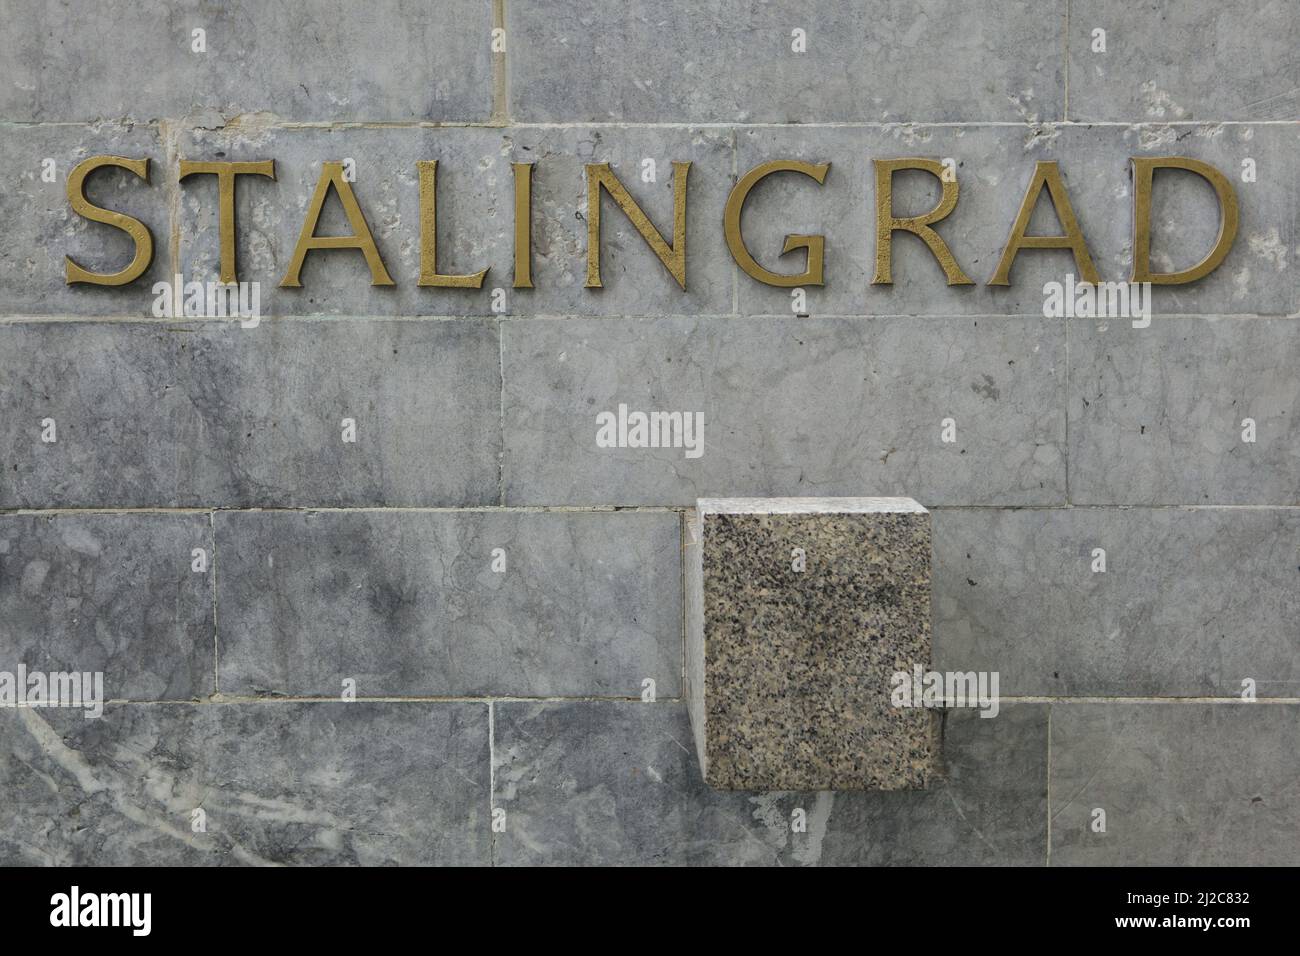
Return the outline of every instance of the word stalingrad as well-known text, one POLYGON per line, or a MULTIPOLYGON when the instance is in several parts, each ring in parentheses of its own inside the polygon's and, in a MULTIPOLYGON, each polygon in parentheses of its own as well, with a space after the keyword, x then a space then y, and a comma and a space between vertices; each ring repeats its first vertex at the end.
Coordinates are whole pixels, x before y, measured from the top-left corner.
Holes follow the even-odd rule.
MULTIPOLYGON (((1135 157, 1130 159, 1133 182, 1133 251, 1131 283, 1178 284, 1197 280, 1215 269, 1227 255, 1238 229, 1238 203, 1229 178, 1209 164, 1185 157, 1135 157), (1150 258, 1152 184, 1156 170, 1185 169, 1209 181, 1218 198, 1220 227, 1214 246, 1196 266, 1177 272, 1152 272, 1150 258)), ((910 233, 926 243, 952 286, 973 284, 934 226, 950 214, 958 203, 959 187, 951 166, 932 159, 911 157, 873 161, 875 182, 876 258, 873 284, 891 284, 892 237, 898 232, 910 233), (931 173, 941 184, 941 198, 934 208, 919 216, 900 217, 893 211, 893 176, 904 169, 931 173)), ((1055 161, 1038 161, 989 286, 1009 286, 1012 266, 1020 250, 1065 249, 1072 253, 1082 281, 1096 285, 1100 280, 1055 161), (1063 232, 1055 236, 1028 235, 1030 218, 1043 191, 1048 194, 1063 232)), ((374 286, 394 285, 341 163, 324 162, 281 287, 298 287, 306 256, 316 250, 354 250, 364 255, 374 286), (337 195, 353 232, 349 235, 316 235, 319 219, 332 190, 337 195)), ((601 288, 601 196, 608 193, 682 289, 686 289, 686 217, 689 162, 673 162, 674 205, 671 244, 652 223, 607 162, 587 164, 587 288, 601 288)), ((771 287, 823 286, 824 236, 787 234, 781 254, 804 250, 804 270, 798 273, 777 273, 759 264, 748 248, 741 231, 741 214, 750 192, 766 177, 791 172, 824 183, 831 164, 776 159, 755 167, 737 180, 724 207, 723 228, 731 254, 744 273, 771 287)), ((67 192, 74 213, 125 231, 136 243, 132 261, 116 273, 93 273, 67 258, 66 282, 117 286, 133 281, 147 270, 154 254, 151 230, 136 218, 93 205, 85 196, 85 179, 101 167, 122 167, 148 182, 150 160, 103 155, 85 159, 68 175, 67 192)), ((255 161, 180 161, 179 179, 200 175, 217 177, 221 284, 236 284, 236 183, 240 176, 276 177, 274 159, 255 161)), ((420 286, 480 289, 489 269, 470 274, 441 274, 437 268, 436 184, 437 160, 417 162, 420 206, 420 286)), ((514 288, 532 288, 532 183, 535 163, 514 163, 514 288)))

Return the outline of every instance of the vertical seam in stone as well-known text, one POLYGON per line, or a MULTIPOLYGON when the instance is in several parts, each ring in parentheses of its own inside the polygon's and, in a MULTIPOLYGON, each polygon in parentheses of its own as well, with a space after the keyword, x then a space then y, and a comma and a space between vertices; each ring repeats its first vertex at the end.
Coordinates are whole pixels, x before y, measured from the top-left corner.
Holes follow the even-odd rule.
POLYGON ((687 690, 687 595, 686 591, 688 586, 687 577, 687 513, 684 509, 679 515, 679 574, 681 599, 679 604, 680 620, 680 670, 679 697, 686 701, 688 712, 690 708, 687 690))
POLYGON ((1069 437, 1069 407, 1071 399, 1070 386, 1070 353, 1069 334, 1071 322, 1069 318, 1064 318, 1064 377, 1063 400, 1063 423, 1064 427, 1063 446, 1063 452, 1065 471, 1064 489, 1065 495, 1065 507, 1072 507, 1072 498, 1070 486, 1070 473, 1071 469, 1069 437))
MULTIPOLYGON (((500 52, 492 52, 492 101, 491 124, 503 126, 509 123, 508 85, 507 78, 507 54, 513 39, 506 33, 504 49, 500 52)), ((505 30, 505 11, 504 0, 493 0, 492 13, 492 28, 505 30)))
POLYGON ((489 865, 495 868, 496 862, 496 832, 494 827, 495 767, 494 710, 494 702, 488 699, 487 704, 488 728, 489 758, 489 814, 488 821, 490 840, 489 865))
POLYGON ((1047 706, 1047 751, 1046 774, 1046 814, 1047 818, 1046 831, 1046 866, 1051 867, 1051 835, 1052 813, 1051 788, 1051 730, 1052 706, 1049 702, 1047 706))
POLYGON ((506 447, 505 422, 504 415, 505 391, 504 366, 504 327, 503 322, 499 317, 496 321, 498 339, 500 400, 499 401, 499 425, 500 445, 498 451, 498 506, 505 506, 504 483, 504 458, 506 447))
POLYGON ((212 602, 212 629, 214 674, 213 695, 220 694, 219 677, 219 652, 217 614, 217 559, 215 537, 215 509, 209 513, 209 524, 211 551, 212 558, 210 567, 212 602))

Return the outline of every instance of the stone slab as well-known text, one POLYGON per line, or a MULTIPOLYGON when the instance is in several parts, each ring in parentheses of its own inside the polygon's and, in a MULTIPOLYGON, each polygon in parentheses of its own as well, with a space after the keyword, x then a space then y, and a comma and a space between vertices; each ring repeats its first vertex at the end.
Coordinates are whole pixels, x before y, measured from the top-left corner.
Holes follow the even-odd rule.
POLYGON ((574 5, 558 0, 506 4, 506 22, 510 39, 511 113, 515 120, 555 122, 677 122, 814 123, 860 121, 884 122, 1060 120, 1064 109, 1064 1, 996 0, 977 7, 954 0, 899 4, 881 0, 850 0, 812 8, 793 0, 756 4, 741 0, 669 0, 644 9, 602 5, 574 5), (796 51, 796 29, 804 32, 804 52, 796 51))
POLYGON ((569 702, 507 702, 495 704, 495 806, 506 810, 506 828, 494 840, 494 861, 500 865, 829 865, 1044 865, 1047 845, 1047 706, 1006 703, 995 719, 983 719, 970 709, 950 712, 944 727, 943 773, 926 792, 746 792, 711 790, 701 779, 685 706, 679 703, 569 702), (807 826, 795 830, 798 809, 807 826))
POLYGON ((0 120, 61 122, 124 119, 140 122, 196 115, 234 116, 267 111, 288 120, 328 122, 487 121, 492 107, 491 4, 480 0, 380 0, 360 6, 340 2, 314 8, 281 1, 216 5, 198 0, 175 0, 164 13, 149 5, 123 0, 64 5, 34 0, 7 0, 5 7, 5 76, 0 83, 0 120), (195 50, 195 29, 203 30, 204 51, 195 50))
POLYGON ((496 326, 482 321, 267 321, 249 330, 232 321, 121 322, 47 322, 0 325, 0 507, 304 507, 378 505, 435 506, 481 505, 498 501, 499 351, 496 326), (57 442, 43 443, 41 422, 51 417, 57 424, 57 442), (356 422, 356 443, 344 442, 344 418, 356 422))
POLYGON ((0 515, 0 669, 13 674, 21 663, 30 672, 101 672, 105 699, 175 700, 205 697, 214 690, 214 641, 211 518, 205 514, 92 514, 22 515, 0 515), (194 549, 202 549, 205 571, 194 572, 194 549))
POLYGON ((68 710, 0 709, 0 836, 0 864, 129 866, 154 865, 487 865, 490 852, 488 707, 482 703, 336 703, 116 705, 95 721, 68 710), (204 832, 195 832, 195 809, 204 810, 204 832))
POLYGON ((1300 383, 1293 371, 1300 361, 1300 324, 1294 319, 1185 318, 1154 320, 1149 329, 1134 329, 1127 323, 1075 320, 1070 323, 1069 461, 1071 500, 1092 505, 1300 505, 1300 415, 1300 383), (1254 422, 1254 442, 1246 442, 1247 418, 1254 422))
POLYGON ((238 695, 339 696, 344 679, 352 679, 357 696, 640 696, 648 679, 659 697, 677 697, 681 689, 681 609, 680 530, 678 516, 669 513, 383 512, 314 513, 222 512, 216 516, 216 540, 221 563, 217 589, 221 692, 238 695))
POLYGON ((1300 697, 1300 655, 1295 622, 1300 616, 1300 509, 1140 509, 1074 508, 1070 509, 937 509, 934 513, 934 658, 938 671, 997 671, 1003 696, 1190 697, 1240 697, 1244 680, 1252 680, 1259 697, 1300 697))
POLYGON ((1300 29, 1300 7, 1284 0, 1219 0, 1209 3, 1146 4, 1117 0, 1093 0, 1072 8, 1068 41, 1071 121, 1180 121, 1267 120, 1294 121, 1300 114, 1300 67, 1292 41, 1300 29), (1105 52, 1094 50, 1094 30, 1105 29, 1105 52))
MULTIPOLYGON (((354 314, 389 315, 614 315, 634 313, 653 301, 672 314, 716 314, 732 310, 732 268, 721 225, 724 205, 731 185, 733 136, 730 129, 478 128, 290 128, 252 123, 186 133, 179 149, 187 159, 276 160, 277 181, 244 177, 237 192, 239 278, 262 282, 262 308, 269 315, 354 314), (356 176, 352 188, 395 286, 375 287, 362 253, 354 250, 310 252, 301 274, 301 288, 280 288, 324 161, 350 160, 356 176), (673 161, 688 161, 686 290, 681 289, 641 236, 608 196, 602 199, 601 289, 587 289, 587 163, 607 163, 667 242, 673 241, 673 161), (489 269, 480 289, 420 287, 421 216, 417 162, 436 159, 437 267, 443 274, 470 274, 489 269), (532 163, 532 262, 532 289, 514 289, 514 177, 511 163, 532 163), (654 164, 653 182, 644 181, 648 161, 654 164)), ((179 260, 186 278, 216 279, 219 260, 215 177, 205 175, 183 183, 179 260)), ((336 196, 325 205, 318 232, 323 236, 352 233, 336 196)))
POLYGON ((925 504, 1064 504, 1064 324, 1041 320, 902 318, 864 321, 791 317, 741 320, 676 318, 503 322, 504 501, 508 504, 632 504, 689 506, 708 496, 911 496, 925 504), (603 447, 598 443, 600 414, 617 415, 620 404, 631 412, 680 411, 703 416, 701 455, 690 458, 685 447, 603 447), (955 423, 954 442, 943 442, 945 418, 955 423))
POLYGON ((1051 707, 1051 865, 1132 866, 1234 866, 1248 861, 1253 866, 1291 866, 1300 850, 1300 824, 1293 810, 1300 791, 1300 764, 1294 743, 1300 724, 1300 704, 1070 704, 1051 707), (1105 811, 1105 832, 1093 829, 1098 810, 1105 811))
POLYGON ((171 278, 171 230, 167 181, 175 175, 165 164, 162 141, 156 128, 113 124, 28 126, 0 122, 0 163, 12 171, 4 190, 0 190, 0 214, 7 225, 0 237, 0 315, 72 315, 149 317, 155 297, 151 291, 155 282, 171 278), (87 220, 71 211, 66 188, 68 174, 83 160, 100 154, 150 159, 148 183, 123 168, 98 168, 85 181, 85 196, 96 206, 135 217, 150 230, 155 254, 150 268, 135 282, 118 287, 66 282, 65 257, 97 273, 115 273, 128 265, 134 257, 134 241, 120 229, 87 220), (43 179, 46 160, 53 162, 53 182, 43 179))

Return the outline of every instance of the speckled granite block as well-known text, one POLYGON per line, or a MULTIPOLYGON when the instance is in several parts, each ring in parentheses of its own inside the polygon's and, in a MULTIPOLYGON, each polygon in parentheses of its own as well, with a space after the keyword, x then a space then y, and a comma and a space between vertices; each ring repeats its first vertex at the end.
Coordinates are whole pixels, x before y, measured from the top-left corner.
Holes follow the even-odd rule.
POLYGON ((687 518, 687 694, 692 725, 705 782, 718 789, 767 790, 920 790, 928 785, 937 749, 933 712, 891 705, 891 676, 930 662, 930 515, 910 498, 737 498, 701 500, 687 518))

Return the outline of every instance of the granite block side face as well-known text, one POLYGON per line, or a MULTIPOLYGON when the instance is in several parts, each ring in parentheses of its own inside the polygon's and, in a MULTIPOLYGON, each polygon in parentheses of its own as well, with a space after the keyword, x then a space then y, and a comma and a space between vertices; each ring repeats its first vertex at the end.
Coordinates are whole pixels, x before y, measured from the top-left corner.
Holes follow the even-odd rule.
POLYGON ((491 115, 491 4, 481 0, 441 0, 433 4, 409 0, 383 0, 359 6, 339 2, 314 7, 282 2, 215 4, 186 0, 169 4, 165 14, 146 4, 115 0, 89 5, 46 4, 40 0, 6 0, 6 32, 11 38, 5 83, 0 86, 0 120, 81 121, 128 119, 139 122, 197 114, 237 115, 264 111, 295 121, 486 121, 491 115))
POLYGON ((1293 810, 1300 795, 1300 763, 1294 743, 1300 724, 1300 704, 1226 704, 1053 705, 1051 729, 1052 865, 1241 865, 1292 865, 1300 848, 1300 824, 1293 810), (1105 811, 1105 832, 1093 830, 1097 809, 1105 811))
MULTIPOLYGON (((759 262, 774 271, 797 273, 804 267, 800 254, 779 258, 787 233, 825 236, 825 287, 806 287, 806 310, 813 315, 1044 315, 1045 285, 1082 274, 1070 251, 1022 249, 1010 270, 1010 286, 989 286, 1038 161, 1054 161, 1101 280, 1126 283, 1132 271, 1133 207, 1130 166, 1131 157, 1181 156, 1203 161, 1222 172, 1233 186, 1239 209, 1239 232, 1223 263, 1197 283, 1152 287, 1149 303, 1154 314, 1291 314, 1300 309, 1296 262, 1300 200, 1296 160, 1300 131, 1295 125, 1149 125, 1083 127, 1047 124, 1024 127, 899 126, 882 129, 749 128, 737 131, 737 168, 742 174, 764 162, 781 158, 832 164, 823 184, 793 172, 770 176, 749 194, 740 224, 748 247, 759 262), (917 236, 895 231, 891 247, 891 284, 876 284, 874 159, 897 157, 951 158, 959 191, 955 209, 934 227, 972 284, 949 286, 935 256, 917 236), (1255 160, 1256 182, 1241 182, 1242 164, 1248 158, 1255 160)), ((1160 273, 1190 268, 1213 248, 1221 225, 1218 204, 1210 185, 1190 171, 1166 170, 1155 173, 1151 217, 1151 267, 1160 273)), ((899 216, 918 216, 935 208, 940 198, 940 180, 925 171, 901 171, 893 176, 893 211, 899 216)), ((742 275, 737 289, 740 314, 783 314, 791 312, 790 290, 765 286, 742 275)), ((1030 219, 1029 234, 1059 236, 1064 232, 1050 199, 1041 197, 1030 219)))
POLYGON ((505 457, 504 490, 506 504, 602 504, 692 505, 699 497, 753 495, 829 496, 910 495, 928 504, 1064 504, 1064 324, 1045 321, 907 318, 861 321, 791 317, 747 320, 665 318, 638 320, 511 321, 503 324, 505 457), (601 415, 618 417, 621 405, 629 413, 684 412, 699 429, 658 447, 603 441, 601 415), (944 442, 945 419, 953 419, 955 441, 944 442))
POLYGON ((1070 76, 1070 119, 1076 121, 1161 121, 1294 120, 1300 113, 1300 64, 1292 41, 1300 29, 1300 11, 1295 4, 1278 0, 1222 0, 1212 3, 1133 3, 1122 0, 1093 0, 1072 11, 1068 41, 1070 76), (1105 51, 1097 49, 1096 29, 1105 29, 1105 51))
POLYGON ((28 709, 0 710, 0 791, 13 797, 0 802, 0 863, 67 865, 483 865, 490 861, 488 708, 482 703, 341 703, 111 706, 100 720, 84 720, 78 712, 28 709), (204 810, 206 833, 193 833, 194 810, 204 810))
POLYGON ((494 842, 495 862, 502 865, 1043 865, 1046 850, 1047 706, 1006 703, 995 719, 980 719, 973 710, 951 711, 946 720, 942 770, 928 791, 751 793, 713 790, 704 783, 693 751, 686 708, 680 703, 584 702, 496 703, 494 805, 507 811, 507 826, 494 842), (800 810, 807 829, 791 827, 800 810))
POLYGON ((15 675, 20 664, 30 673, 102 673, 104 699, 158 700, 198 698, 212 693, 214 683, 211 527, 209 515, 44 515, 0 515, 0 670, 15 675), (203 550, 200 573, 195 571, 195 548, 203 550))
MULTIPOLYGON (((636 129, 513 128, 508 131, 468 128, 286 128, 253 123, 185 133, 179 150, 185 159, 244 161, 276 159, 277 180, 242 176, 236 198, 238 277, 262 283, 261 307, 267 315, 614 315, 636 313, 652 301, 669 314, 723 313, 731 311, 733 270, 721 224, 733 173, 731 129, 636 129), (356 177, 351 186, 394 286, 375 287, 363 254, 354 249, 315 251, 307 255, 298 288, 281 288, 324 162, 352 159, 356 177), (668 245, 674 243, 674 161, 692 163, 686 178, 686 290, 682 290, 633 225, 607 194, 601 201, 601 289, 587 289, 587 163, 607 163, 668 245), (420 286, 422 243, 418 162, 436 161, 437 272, 458 275, 488 270, 479 289, 420 286), (514 288, 515 220, 513 163, 532 163, 532 288, 514 288), (642 179, 651 162, 653 182, 642 179)), ((218 276, 219 242, 216 177, 199 175, 181 183, 180 262, 187 279, 213 280, 218 276)), ((350 235, 353 231, 336 196, 325 203, 318 230, 319 235, 350 235)))
POLYGON ((899 510, 864 514, 853 510, 789 513, 775 500, 767 513, 732 513, 727 501, 700 504, 700 583, 689 588, 702 594, 701 613, 688 613, 688 654, 703 670, 691 681, 691 715, 703 720, 694 728, 706 782, 719 789, 789 790, 794 789, 922 789, 927 785, 934 761, 935 729, 931 711, 893 706, 891 676, 930 662, 930 515, 902 498, 899 510))
POLYGON ((217 593, 221 692, 238 695, 339 696, 344 679, 353 679, 358 696, 639 696, 650 678, 659 697, 678 696, 681 682, 681 581, 678 519, 667 513, 253 513, 218 513, 215 535, 221 562, 217 593))
POLYGON ((1300 325, 1294 320, 1180 318, 1154 322, 1149 329, 1134 329, 1123 324, 1075 320, 1070 324, 1070 487, 1074 503, 1150 505, 1183 504, 1300 505, 1300 415, 1300 383, 1293 371, 1300 362, 1300 325))
POLYGON ((978 8, 952 0, 933 0, 903 5, 880 0, 853 0, 813 9, 792 0, 756 4, 740 0, 671 0, 649 9, 534 1, 507 5, 507 23, 511 36, 511 118, 526 122, 616 122, 709 121, 771 123, 942 121, 1060 119, 1064 109, 1063 1, 995 0, 978 8))
POLYGON ((14 172, 0 196, 0 214, 7 226, 0 234, 0 314, 125 315, 147 317, 155 297, 150 291, 155 281, 169 279, 169 223, 166 182, 175 175, 164 163, 164 153, 157 129, 103 124, 93 126, 19 126, 0 123, 0 164, 14 172), (91 272, 110 274, 125 268, 134 258, 135 244, 125 231, 83 218, 72 211, 67 196, 67 177, 81 161, 98 154, 150 159, 148 183, 124 168, 106 167, 95 170, 84 181, 85 196, 95 205, 142 221, 152 235, 154 255, 150 268, 135 282, 117 287, 66 282, 65 257, 91 272), (46 160, 53 161, 54 182, 47 182, 43 177, 46 160))
POLYGON ((1258 697, 1300 697, 1300 656, 1295 622, 1300 615, 1300 512, 1292 509, 1073 509, 1053 510, 940 509, 934 512, 934 657, 937 670, 999 672, 1001 693, 1009 696, 1240 697, 1245 679, 1254 681, 1258 697))
POLYGON ((203 506, 479 505, 497 501, 499 429, 499 358, 496 326, 478 322, 268 321, 251 330, 232 322, 132 323, 33 323, 0 325, 0 460, 6 479, 0 486, 0 507, 203 506), (41 422, 54 418, 58 441, 43 443, 41 422), (356 442, 344 442, 345 418, 354 422, 356 442))

